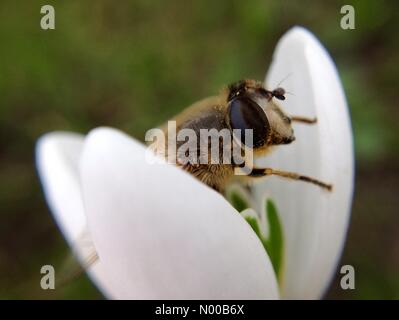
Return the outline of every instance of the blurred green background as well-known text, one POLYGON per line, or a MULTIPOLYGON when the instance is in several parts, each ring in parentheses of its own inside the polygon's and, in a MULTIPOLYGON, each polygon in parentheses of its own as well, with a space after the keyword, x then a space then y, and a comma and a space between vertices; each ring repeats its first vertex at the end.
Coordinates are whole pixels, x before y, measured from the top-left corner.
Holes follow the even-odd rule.
POLYGON ((344 84, 352 115, 356 152, 356 187, 352 218, 345 250, 341 263, 354 265, 356 272, 356 289, 344 291, 339 287, 339 272, 325 298, 362 299, 399 298, 399 195, 398 74, 399 69, 398 2, 394 1, 201 1, 192 2, 182 1, 3 1, 0 7, 0 298, 102 298, 87 278, 82 277, 55 291, 44 291, 39 288, 40 268, 44 263, 59 266, 68 254, 68 249, 46 206, 34 166, 34 144, 40 135, 51 130, 67 130, 86 133, 92 128, 103 125, 116 127, 142 139, 146 130, 164 121, 194 101, 214 93, 223 85, 242 78, 263 79, 279 37, 294 25, 302 25, 314 32, 327 48, 335 60, 344 84), (54 5, 56 13, 56 30, 43 32, 40 27, 40 7, 46 4, 54 5), (352 4, 356 11, 356 30, 340 29, 340 9, 343 4, 352 4))

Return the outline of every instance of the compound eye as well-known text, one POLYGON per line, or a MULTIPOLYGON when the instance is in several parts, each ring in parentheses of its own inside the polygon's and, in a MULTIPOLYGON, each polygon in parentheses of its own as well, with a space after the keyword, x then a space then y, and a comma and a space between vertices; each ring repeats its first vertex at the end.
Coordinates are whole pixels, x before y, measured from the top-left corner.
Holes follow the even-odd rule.
MULTIPOLYGON (((241 142, 245 145, 245 129, 253 129, 253 146, 247 144, 247 147, 252 147, 254 148, 259 147, 265 144, 267 139, 270 132, 270 126, 268 120, 264 111, 257 103, 250 99, 245 97, 237 97, 229 103, 228 112, 229 120, 231 129, 240 129, 241 137, 241 142)), ((237 134, 237 138, 239 137, 237 134)))

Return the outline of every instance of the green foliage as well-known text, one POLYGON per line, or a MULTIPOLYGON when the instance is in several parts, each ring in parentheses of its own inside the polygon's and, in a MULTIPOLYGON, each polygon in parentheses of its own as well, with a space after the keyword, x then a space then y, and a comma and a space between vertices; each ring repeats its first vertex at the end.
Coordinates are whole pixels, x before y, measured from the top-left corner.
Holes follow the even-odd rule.
POLYGON ((266 215, 267 221, 263 221, 257 217, 246 215, 243 216, 249 224, 257 235, 261 241, 265 249, 268 254, 272 264, 278 280, 281 283, 283 275, 284 242, 283 234, 282 225, 279 218, 277 210, 272 200, 268 199, 266 202, 266 215), (264 236, 261 230, 261 223, 266 223, 268 231, 268 237, 264 236))
POLYGON ((283 268, 284 249, 283 228, 275 205, 271 199, 266 199, 264 217, 260 217, 251 206, 244 192, 238 188, 231 188, 227 193, 227 199, 237 211, 241 213, 258 237, 262 243, 271 261, 278 280, 281 281, 283 268), (265 237, 262 231, 267 229, 268 233, 268 237, 265 237), (244 210, 251 208, 250 213, 244 210), (255 212, 255 216, 251 214, 255 212), (265 227, 261 225, 265 223, 265 227))
POLYGON ((227 190, 226 197, 227 199, 231 204, 238 212, 242 212, 246 209, 251 207, 248 197, 245 194, 241 189, 237 187, 234 187, 227 190))
POLYGON ((266 204, 267 217, 269 228, 269 236, 264 242, 265 247, 269 255, 278 278, 281 282, 283 264, 284 252, 284 242, 282 225, 279 218, 275 204, 269 199, 266 204))

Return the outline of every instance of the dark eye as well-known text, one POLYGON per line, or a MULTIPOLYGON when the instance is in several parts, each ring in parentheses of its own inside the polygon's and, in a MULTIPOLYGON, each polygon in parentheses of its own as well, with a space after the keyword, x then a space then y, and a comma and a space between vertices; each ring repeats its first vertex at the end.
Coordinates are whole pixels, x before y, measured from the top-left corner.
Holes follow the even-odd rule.
POLYGON ((245 97, 238 97, 231 101, 228 108, 228 112, 231 129, 241 129, 241 142, 245 145, 245 129, 253 129, 253 147, 259 147, 265 144, 270 131, 269 123, 264 111, 262 109, 257 103, 250 99, 245 97))

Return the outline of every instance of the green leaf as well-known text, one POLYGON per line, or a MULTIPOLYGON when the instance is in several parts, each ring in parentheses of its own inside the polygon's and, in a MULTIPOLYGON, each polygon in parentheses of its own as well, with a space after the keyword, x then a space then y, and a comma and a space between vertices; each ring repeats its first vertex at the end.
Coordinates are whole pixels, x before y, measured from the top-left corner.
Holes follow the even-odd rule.
POLYGON ((228 195, 228 199, 229 201, 235 209, 239 212, 241 212, 246 209, 250 207, 250 205, 243 195, 237 190, 232 190, 228 195))
POLYGON ((282 225, 280 221, 279 216, 275 204, 269 199, 266 203, 267 219, 269 223, 269 238, 263 241, 265 247, 269 255, 271 260, 278 279, 281 281, 281 276, 283 264, 284 241, 283 236, 282 225))
POLYGON ((267 223, 269 236, 266 238, 262 232, 261 225, 262 219, 255 215, 248 215, 243 211, 251 207, 246 195, 238 189, 234 188, 227 193, 227 198, 235 209, 242 214, 242 215, 251 227, 260 240, 265 249, 268 254, 277 278, 281 285, 282 277, 284 250, 284 239, 282 226, 276 206, 271 199, 267 199, 265 205, 265 219, 267 223))
POLYGON ((260 234, 260 230, 259 226, 258 221, 255 217, 247 216, 245 218, 248 223, 252 228, 253 230, 262 241, 263 244, 262 235, 260 234))

